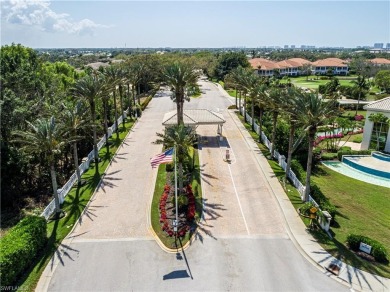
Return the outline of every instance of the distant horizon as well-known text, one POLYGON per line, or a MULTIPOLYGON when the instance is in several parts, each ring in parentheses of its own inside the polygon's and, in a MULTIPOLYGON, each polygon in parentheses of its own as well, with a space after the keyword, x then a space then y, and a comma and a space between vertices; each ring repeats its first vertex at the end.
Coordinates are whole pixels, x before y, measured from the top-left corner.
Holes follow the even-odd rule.
POLYGON ((277 46, 283 49, 284 45, 295 45, 298 50, 301 45, 314 46, 318 48, 354 48, 368 46, 372 47, 376 43, 390 43, 390 1, 317 1, 313 0, 297 1, 129 1, 96 1, 91 0, 77 1, 51 0, 1 0, 1 45, 17 43, 36 49, 73 48, 174 48, 178 49, 193 48, 259 48, 271 46, 277 46))

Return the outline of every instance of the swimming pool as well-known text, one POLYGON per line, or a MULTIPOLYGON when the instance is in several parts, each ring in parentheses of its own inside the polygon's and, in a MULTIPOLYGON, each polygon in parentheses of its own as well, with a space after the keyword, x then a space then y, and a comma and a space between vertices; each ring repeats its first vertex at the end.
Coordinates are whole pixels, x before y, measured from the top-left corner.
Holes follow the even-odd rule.
POLYGON ((322 164, 335 171, 349 177, 362 181, 373 184, 390 188, 390 179, 369 174, 358 170, 349 166, 344 163, 336 161, 323 161, 322 164))

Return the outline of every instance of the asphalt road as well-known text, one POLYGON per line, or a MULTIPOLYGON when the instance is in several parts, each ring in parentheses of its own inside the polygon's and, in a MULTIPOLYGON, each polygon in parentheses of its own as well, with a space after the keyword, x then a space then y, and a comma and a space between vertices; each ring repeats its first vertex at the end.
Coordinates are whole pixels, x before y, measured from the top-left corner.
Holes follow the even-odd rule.
POLYGON ((348 288, 330 278, 302 256, 289 237, 281 211, 264 177, 264 173, 255 161, 253 150, 249 148, 226 109, 231 103, 227 98, 222 96, 213 83, 201 82, 204 95, 185 104, 185 108, 204 108, 221 111, 226 120, 223 140, 216 137, 216 126, 203 126, 196 129, 202 137, 200 147, 202 182, 205 204, 204 217, 195 240, 189 248, 176 254, 163 251, 154 240, 148 228, 149 208, 156 171, 150 168, 149 158, 160 152, 162 147, 151 143, 155 138, 154 133, 162 130, 161 122, 165 112, 176 109, 166 93, 154 98, 108 171, 106 182, 96 195, 81 224, 76 227, 68 244, 60 247, 64 253, 59 264, 53 267, 53 273, 48 286, 48 291, 281 291, 344 291, 348 288), (232 164, 227 164, 222 158, 227 148, 232 152, 232 164))

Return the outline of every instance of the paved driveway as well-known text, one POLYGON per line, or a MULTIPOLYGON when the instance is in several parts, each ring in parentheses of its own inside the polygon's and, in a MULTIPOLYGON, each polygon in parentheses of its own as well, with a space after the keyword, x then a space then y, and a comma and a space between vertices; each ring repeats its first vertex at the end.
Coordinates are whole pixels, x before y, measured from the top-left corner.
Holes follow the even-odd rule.
POLYGON ((220 109, 226 120, 224 127, 225 139, 219 140, 216 136, 217 127, 205 126, 197 128, 203 142, 200 146, 202 181, 205 203, 204 217, 195 240, 187 250, 172 254, 162 251, 148 232, 149 207, 156 171, 150 168, 149 158, 161 151, 161 146, 151 144, 157 131, 161 131, 161 123, 164 113, 175 108, 167 95, 153 99, 148 108, 120 151, 117 159, 108 170, 105 187, 99 190, 88 212, 94 216, 84 216, 82 223, 71 235, 67 246, 63 246, 64 254, 60 263, 47 274, 46 288, 50 291, 223 291, 231 290, 250 291, 341 291, 347 288, 325 275, 311 264, 300 254, 288 236, 281 211, 265 178, 265 174, 254 158, 254 150, 246 143, 238 129, 235 118, 225 110, 230 101, 221 95, 214 84, 201 82, 205 95, 185 104, 185 108, 206 108, 214 110, 220 109), (232 165, 223 161, 223 155, 228 148, 231 152, 232 165))

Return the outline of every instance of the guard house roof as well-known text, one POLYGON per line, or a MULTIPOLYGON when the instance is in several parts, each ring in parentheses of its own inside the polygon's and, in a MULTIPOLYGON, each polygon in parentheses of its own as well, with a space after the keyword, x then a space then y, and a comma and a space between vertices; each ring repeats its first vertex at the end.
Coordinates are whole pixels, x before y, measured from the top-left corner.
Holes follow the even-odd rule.
MULTIPOLYGON (((221 114, 205 109, 190 109, 188 110, 184 110, 183 115, 184 124, 192 126, 205 125, 221 124, 225 123, 225 120, 221 114)), ((177 125, 177 111, 172 111, 165 114, 163 120, 162 124, 165 126, 177 125)))
POLYGON ((390 112, 390 95, 389 97, 383 98, 383 99, 372 102, 364 107, 365 110, 380 112, 390 112))

